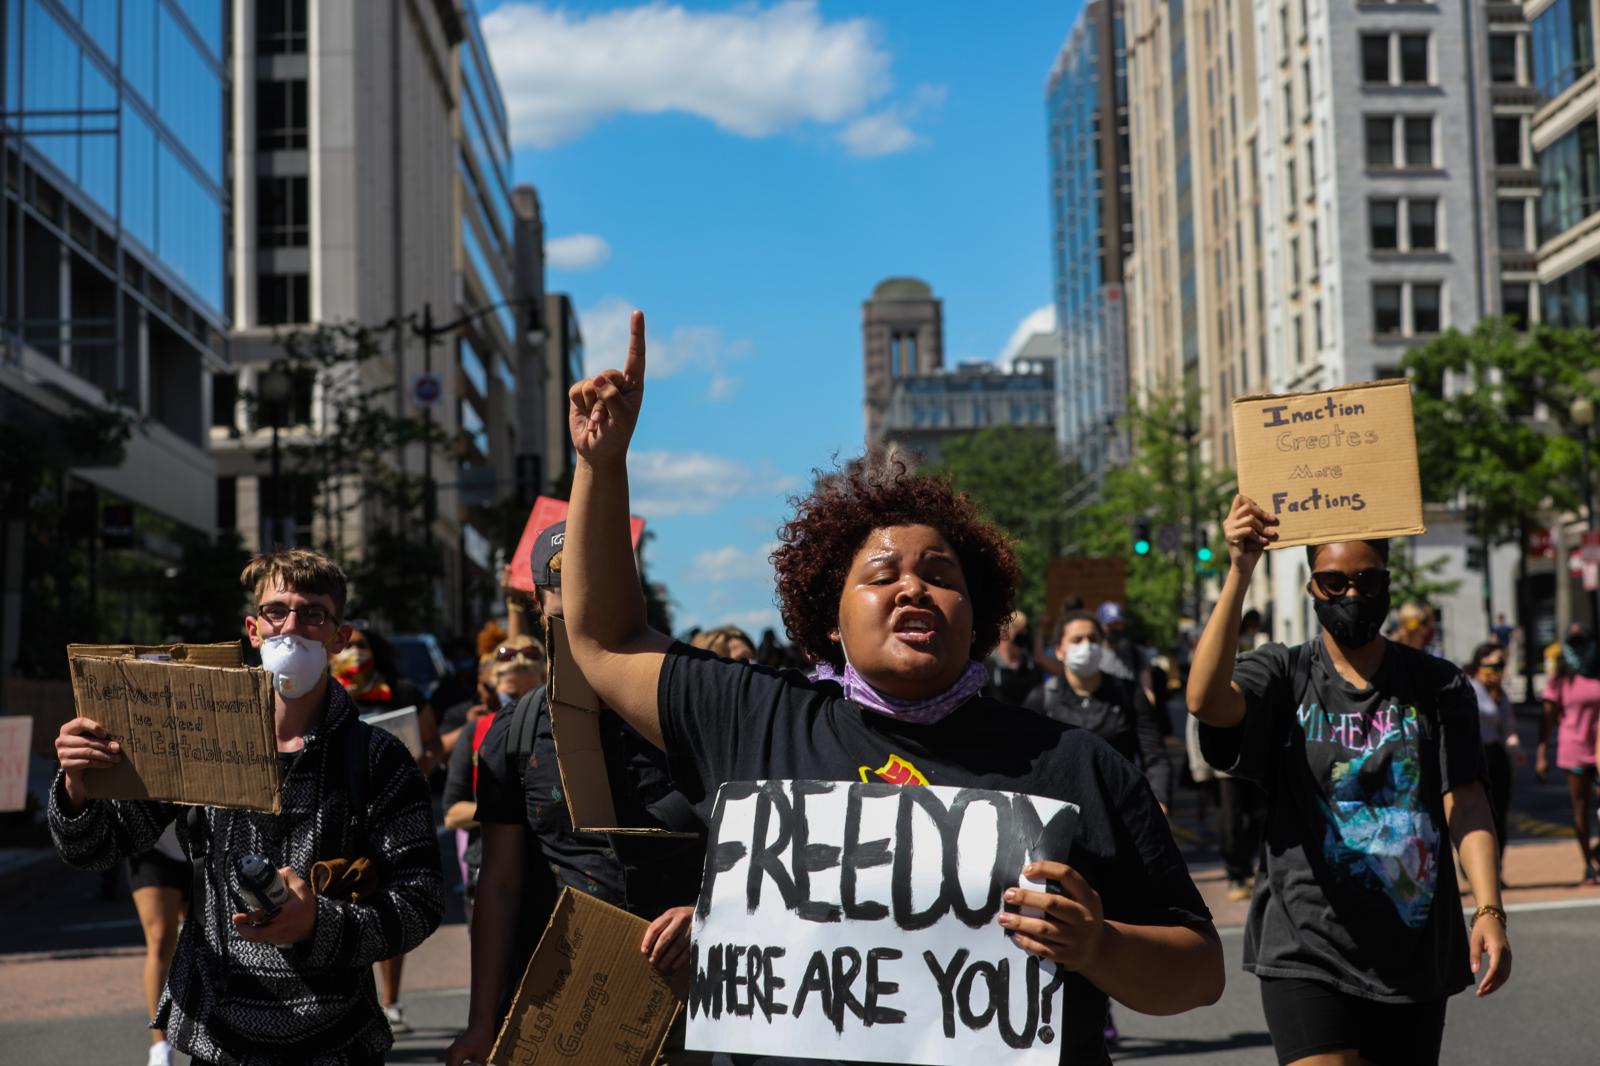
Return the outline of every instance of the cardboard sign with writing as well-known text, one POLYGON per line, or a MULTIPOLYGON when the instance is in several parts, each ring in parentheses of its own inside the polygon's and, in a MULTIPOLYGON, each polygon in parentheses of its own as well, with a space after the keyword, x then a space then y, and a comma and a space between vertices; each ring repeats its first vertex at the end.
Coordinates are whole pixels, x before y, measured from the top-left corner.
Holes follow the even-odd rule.
POLYGON ((681 1005, 687 974, 673 986, 638 949, 649 922, 566 886, 558 900, 549 923, 529 963, 488 1061, 495 1066, 541 1066, 548 1063, 604 1063, 616 1066, 653 1066, 681 1005))
POLYGON ((1070 597, 1079 597, 1088 611, 1095 611, 1101 604, 1110 601, 1124 606, 1126 597, 1125 562, 1121 557, 1054 558, 1048 562, 1046 574, 1046 608, 1045 629, 1047 633, 1061 613, 1062 604, 1070 597))
MULTIPOLYGON (((1021 883, 1020 871, 1031 860, 1066 860, 1080 810, 1065 801, 988 790, 822 781, 726 782, 717 795, 707 847, 708 858, 694 922, 687 1047, 695 1050, 953 1066, 993 1063, 1057 1066, 1066 1019, 1065 973, 1015 944, 997 923, 1005 889, 1021 883)), ((1099 1031, 1104 1012, 1074 1022, 1099 1031)))
POLYGON ((78 713, 99 722, 121 746, 123 758, 117 765, 85 775, 88 794, 93 798, 163 801, 279 812, 280 800, 270 676, 258 669, 197 665, 185 661, 81 656, 68 658, 78 713))
POLYGON ((1240 492, 1280 520, 1275 548, 1425 533, 1410 386, 1404 378, 1350 385, 1322 392, 1237 398, 1232 405, 1240 492))
POLYGON ((0 811, 22 810, 26 805, 31 736, 34 722, 32 717, 18 715, 0 716, 0 811))
MULTIPOLYGON (((509 588, 530 593, 536 589, 531 566, 532 550, 539 534, 548 527, 566 518, 569 505, 567 501, 541 496, 536 500, 510 563, 511 569, 509 588)), ((633 547, 637 552, 644 530, 645 520, 638 516, 630 516, 630 534, 633 547)))
POLYGON ((154 661, 168 661, 199 666, 242 667, 241 645, 236 641, 213 644, 132 645, 126 644, 97 645, 93 644, 68 644, 68 661, 77 658, 130 658, 154 661))
POLYGON ((684 839, 696 834, 674 832, 659 827, 621 826, 614 798, 601 715, 609 714, 572 656, 562 618, 546 618, 546 644, 549 667, 548 691, 552 728, 564 796, 573 825, 577 830, 684 839))

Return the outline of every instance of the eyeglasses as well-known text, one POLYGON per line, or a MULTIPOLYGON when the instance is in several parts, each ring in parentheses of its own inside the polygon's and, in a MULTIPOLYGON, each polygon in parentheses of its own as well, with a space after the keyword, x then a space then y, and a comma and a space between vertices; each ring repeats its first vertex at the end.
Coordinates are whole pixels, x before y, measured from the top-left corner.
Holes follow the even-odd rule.
POLYGON ((541 662, 544 657, 542 652, 536 646, 528 645, 519 647, 503 646, 499 647, 495 654, 496 661, 500 663, 507 663, 520 656, 531 662, 541 662))
POLYGON ((1380 595, 1388 588, 1389 572, 1383 568, 1366 568, 1351 574, 1335 570, 1314 572, 1311 577, 1319 589, 1329 598, 1340 598, 1353 586, 1356 592, 1363 597, 1374 597, 1380 595))
POLYGON ((258 605, 258 614, 275 627, 285 625, 291 613, 295 615, 304 626, 314 628, 327 624, 333 617, 330 611, 321 605, 311 604, 295 607, 276 602, 258 605))

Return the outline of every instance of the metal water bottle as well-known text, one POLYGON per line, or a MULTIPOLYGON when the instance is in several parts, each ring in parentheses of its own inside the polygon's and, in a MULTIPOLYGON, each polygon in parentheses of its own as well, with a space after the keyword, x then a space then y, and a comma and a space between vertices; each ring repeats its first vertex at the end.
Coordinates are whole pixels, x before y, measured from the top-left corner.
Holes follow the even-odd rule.
POLYGON ((244 854, 236 858, 234 863, 238 886, 238 893, 245 912, 261 912, 274 910, 287 901, 289 893, 283 878, 278 869, 264 856, 257 854, 244 854))

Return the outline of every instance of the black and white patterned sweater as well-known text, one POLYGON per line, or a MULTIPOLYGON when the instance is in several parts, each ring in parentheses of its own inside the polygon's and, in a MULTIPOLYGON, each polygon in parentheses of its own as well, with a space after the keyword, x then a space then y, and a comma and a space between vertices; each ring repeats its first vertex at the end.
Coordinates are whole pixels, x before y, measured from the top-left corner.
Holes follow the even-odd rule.
POLYGON ((371 965, 415 948, 437 929, 443 912, 442 876, 427 784, 401 741, 383 730, 356 727, 359 712, 340 684, 329 681, 325 714, 283 776, 281 814, 141 801, 90 801, 82 812, 69 817, 59 771, 49 799, 49 824, 57 852, 71 866, 99 871, 150 847, 173 820, 187 856, 205 855, 201 894, 184 924, 153 1025, 165 1030, 174 1048, 225 1066, 336 1066, 370 1059, 393 1044, 376 995, 371 965), (233 857, 252 851, 307 878, 315 860, 365 856, 376 860, 383 881, 376 898, 362 904, 317 897, 314 936, 289 948, 246 941, 234 931, 233 857), (345 739, 367 734, 367 781, 354 792, 365 796, 366 812, 351 812, 351 766, 345 739), (194 827, 185 812, 200 811, 194 827))

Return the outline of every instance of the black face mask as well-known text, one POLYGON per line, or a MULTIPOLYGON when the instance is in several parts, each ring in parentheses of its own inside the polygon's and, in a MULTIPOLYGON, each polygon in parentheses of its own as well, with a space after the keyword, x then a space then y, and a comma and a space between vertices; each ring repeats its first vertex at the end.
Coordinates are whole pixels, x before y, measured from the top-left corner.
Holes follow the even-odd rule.
POLYGON ((1314 597, 1314 607, 1320 624, 1341 647, 1352 649, 1364 647, 1377 637, 1390 609, 1390 597, 1386 590, 1380 597, 1350 596, 1335 600, 1314 597))

